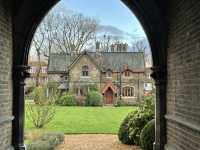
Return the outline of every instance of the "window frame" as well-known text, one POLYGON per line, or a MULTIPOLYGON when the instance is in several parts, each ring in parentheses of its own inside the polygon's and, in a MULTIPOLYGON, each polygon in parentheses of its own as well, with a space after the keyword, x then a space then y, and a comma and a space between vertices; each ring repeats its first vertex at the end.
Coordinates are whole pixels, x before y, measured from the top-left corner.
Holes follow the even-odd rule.
POLYGON ((82 77, 89 77, 89 66, 87 65, 83 65, 82 68, 82 77))
POLYGON ((133 86, 125 86, 123 87, 122 88, 122 96, 125 97, 135 97, 135 87, 133 86))

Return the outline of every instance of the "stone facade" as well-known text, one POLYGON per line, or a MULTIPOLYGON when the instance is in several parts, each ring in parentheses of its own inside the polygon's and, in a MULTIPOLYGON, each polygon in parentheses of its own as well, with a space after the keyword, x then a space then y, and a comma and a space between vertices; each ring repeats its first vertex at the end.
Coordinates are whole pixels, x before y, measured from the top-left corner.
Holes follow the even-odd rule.
MULTIPOLYGON (((48 70, 50 70, 49 76, 50 82, 54 81, 62 83, 59 88, 67 87, 64 84, 68 85, 68 89, 62 89, 65 91, 70 91, 74 93, 79 97, 84 97, 91 88, 95 86, 98 90, 104 97, 104 103, 115 104, 119 100, 123 101, 123 102, 131 104, 135 104, 139 102, 142 98, 144 94, 144 83, 146 80, 146 76, 144 68, 145 68, 144 63, 140 67, 134 66, 125 65, 124 62, 116 63, 117 60, 113 59, 113 55, 122 55, 120 59, 125 59, 126 54, 132 55, 136 60, 138 53, 117 52, 111 53, 113 52, 105 52, 102 56, 108 57, 103 60, 108 62, 104 62, 105 66, 96 60, 96 55, 100 55, 94 53, 88 52, 84 52, 76 57, 75 60, 70 63, 64 67, 62 71, 69 70, 65 73, 60 74, 60 81, 58 78, 59 73, 61 70, 57 68, 59 68, 59 61, 51 60, 53 59, 60 60, 55 57, 56 56, 54 53, 52 58, 50 55, 49 66, 48 70), (83 74, 83 69, 84 65, 88 67, 87 75, 85 77, 83 74), (107 59, 112 59, 112 65, 109 64, 107 59), (110 97, 110 102, 108 102, 108 93, 110 97), (138 69, 128 69, 132 67, 132 68, 136 67, 138 69), (111 89, 111 93, 106 92, 111 89), (117 66, 113 64, 117 63, 117 66), (54 75, 50 74, 53 72, 54 75), (118 69, 121 68, 121 71, 118 69), (55 64, 52 62, 56 62, 55 64), (58 67, 54 67, 57 65, 58 67)), ((139 53, 140 58, 144 60, 143 54, 139 53)), ((139 62, 145 62, 143 60, 139 62)), ((62 58, 58 54, 59 57, 62 58)))
POLYGON ((182 0, 170 0, 168 10, 169 29, 168 54, 168 73, 167 96, 167 116, 166 114, 167 122, 167 142, 166 149, 171 150, 200 150, 200 84, 200 20, 200 2, 197 0, 186 1, 182 0))
POLYGON ((12 66, 12 31, 11 16, 11 12, 7 5, 1 1, 0 2, 0 150, 6 150, 10 148, 11 144, 11 136, 12 122, 11 122, 13 117, 12 116, 12 76, 11 72, 12 66))

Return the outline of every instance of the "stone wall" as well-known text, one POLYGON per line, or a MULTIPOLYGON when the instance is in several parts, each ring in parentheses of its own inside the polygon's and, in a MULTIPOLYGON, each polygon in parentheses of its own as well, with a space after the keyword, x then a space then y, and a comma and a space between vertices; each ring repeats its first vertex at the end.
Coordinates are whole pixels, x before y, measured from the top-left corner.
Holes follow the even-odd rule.
POLYGON ((200 10, 200 0, 170 0, 168 8, 169 33, 168 38, 169 39, 168 46, 168 74, 167 97, 167 142, 166 149, 173 150, 200 150, 200 84, 200 10))
MULTIPOLYGON (((69 86, 72 91, 74 87, 74 86, 79 85, 79 82, 76 81, 78 81, 88 84, 93 84, 100 85, 100 72, 96 65, 92 61, 87 55, 85 55, 81 57, 78 61, 73 64, 69 74, 70 85, 69 86), (85 66, 86 64, 89 68, 89 75, 87 77, 83 77, 82 74, 82 67, 85 66)), ((100 89, 99 85, 98 88, 100 89)))
POLYGON ((11 14, 9 14, 9 9, 1 0, 0 3, 0 148, 1 150, 5 150, 10 149, 11 141, 11 130, 12 126, 11 122, 12 118, 12 90, 11 73, 12 65, 11 67, 12 62, 11 57, 12 59, 12 45, 11 20, 11 14))

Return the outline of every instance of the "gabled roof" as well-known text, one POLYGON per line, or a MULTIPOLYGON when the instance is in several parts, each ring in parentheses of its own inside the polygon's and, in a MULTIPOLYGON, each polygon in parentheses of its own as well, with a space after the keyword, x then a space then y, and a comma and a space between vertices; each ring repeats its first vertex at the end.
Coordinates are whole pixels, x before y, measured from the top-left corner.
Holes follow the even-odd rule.
POLYGON ((102 92, 104 95, 105 93, 109 88, 114 92, 112 93, 117 93, 117 88, 111 81, 109 82, 103 87, 102 92))
POLYGON ((86 56, 90 59, 93 64, 100 70, 101 70, 101 69, 97 63, 91 56, 92 55, 89 55, 85 50, 84 52, 78 55, 71 63, 68 67, 69 71, 74 65, 75 64, 79 61, 81 57, 86 56))
POLYGON ((48 67, 48 73, 67 73, 70 68, 84 55, 87 55, 90 60, 101 69, 101 71, 111 70, 114 72, 118 72, 123 71, 126 66, 127 69, 127 65, 129 70, 132 70, 132 72, 144 72, 145 70, 145 64, 144 57, 144 53, 140 52, 102 52, 100 53, 101 59, 101 66, 99 63, 98 59, 99 55, 98 55, 94 52, 83 52, 74 59, 72 60, 71 56, 68 54, 54 54, 56 53, 50 54, 50 55, 48 67))
POLYGON ((52 55, 51 53, 49 57, 48 68, 48 73, 66 73, 68 71, 68 67, 71 63, 71 60, 70 55, 64 54, 52 53, 52 55))

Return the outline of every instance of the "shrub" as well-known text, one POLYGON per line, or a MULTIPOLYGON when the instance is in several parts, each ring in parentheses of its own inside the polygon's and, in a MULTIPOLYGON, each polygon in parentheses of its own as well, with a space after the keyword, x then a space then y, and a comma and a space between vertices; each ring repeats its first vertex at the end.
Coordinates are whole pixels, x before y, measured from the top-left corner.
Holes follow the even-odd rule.
POLYGON ((56 100, 56 104, 63 106, 76 106, 77 104, 75 98, 75 96, 71 93, 63 93, 62 95, 58 100, 57 102, 56 100))
POLYGON ((141 131, 146 124, 149 120, 153 119, 153 116, 147 112, 143 112, 139 110, 138 110, 132 118, 131 117, 128 124, 129 128, 129 137, 131 141, 131 143, 136 145, 140 145, 140 135, 141 131))
POLYGON ((53 105, 34 105, 30 104, 25 106, 27 106, 27 117, 33 124, 36 128, 41 128, 45 126, 47 124, 54 118, 55 114, 55 109, 53 105))
POLYGON ((114 106, 116 107, 125 106, 136 106, 138 104, 135 103, 127 102, 123 100, 117 100, 114 106))
POLYGON ((53 150, 54 148, 48 141, 37 140, 30 142, 27 146, 27 150, 53 150))
POLYGON ((135 112, 132 112, 128 114, 123 121, 120 126, 118 133, 118 138, 122 143, 130 145, 131 143, 131 141, 129 137, 129 131, 128 133, 129 129, 127 128, 129 128, 128 124, 131 117, 132 118, 134 116, 135 112))
POLYGON ((64 139, 64 134, 60 133, 47 133, 43 135, 39 138, 31 142, 27 145, 27 149, 30 150, 54 150, 56 146, 62 143, 63 143, 64 139))
POLYGON ((76 102, 77 106, 85 106, 85 96, 76 96, 76 102))
POLYGON ((33 124, 36 128, 40 128, 45 127, 43 126, 47 124, 51 121, 55 115, 54 101, 53 100, 52 101, 53 97, 47 97, 47 95, 45 93, 45 88, 40 86, 38 87, 37 87, 33 90, 32 94, 34 98, 34 101, 36 105, 29 104, 25 105, 27 106, 27 117, 33 124))
POLYGON ((153 150, 153 143, 155 139, 155 121, 154 119, 150 121, 149 121, 142 130, 140 136, 140 140, 141 146, 143 150, 153 150))
POLYGON ((33 99, 36 105, 37 104, 42 104, 46 103, 48 99, 46 95, 45 94, 45 88, 41 86, 37 86, 39 87, 35 87, 32 91, 31 94, 30 94, 33 99))
POLYGON ((127 144, 131 144, 140 145, 140 135, 143 128, 147 123, 149 121, 153 119, 154 115, 154 99, 151 95, 151 97, 146 97, 143 102, 142 101, 135 112, 132 112, 132 115, 128 115, 124 120, 121 125, 120 128, 118 135, 119 138, 121 142, 127 144))
POLYGON ((103 104, 102 97, 101 93, 100 93, 97 91, 89 91, 86 98, 85 103, 86 106, 102 106, 103 104))
POLYGON ((89 85, 90 92, 91 91, 98 91, 98 87, 97 84, 93 84, 89 85))
POLYGON ((50 145, 56 146, 62 143, 63 143, 64 139, 64 134, 62 133, 47 133, 43 135, 42 135, 40 139, 44 141, 49 141, 50 145))

